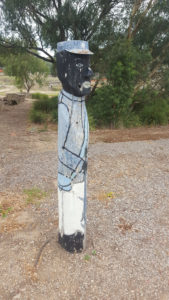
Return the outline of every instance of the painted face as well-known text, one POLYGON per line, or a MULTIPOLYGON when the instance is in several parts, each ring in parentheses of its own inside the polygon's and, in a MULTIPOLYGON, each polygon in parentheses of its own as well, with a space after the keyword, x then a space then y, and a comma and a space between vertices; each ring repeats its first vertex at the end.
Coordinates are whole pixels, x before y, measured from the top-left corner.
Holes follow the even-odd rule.
POLYGON ((90 68, 90 55, 73 54, 66 51, 62 51, 62 52, 57 53, 57 64, 58 76, 62 84, 64 90, 69 93, 79 97, 84 96, 90 93, 91 89, 90 81, 91 77, 93 74, 92 70, 90 68))

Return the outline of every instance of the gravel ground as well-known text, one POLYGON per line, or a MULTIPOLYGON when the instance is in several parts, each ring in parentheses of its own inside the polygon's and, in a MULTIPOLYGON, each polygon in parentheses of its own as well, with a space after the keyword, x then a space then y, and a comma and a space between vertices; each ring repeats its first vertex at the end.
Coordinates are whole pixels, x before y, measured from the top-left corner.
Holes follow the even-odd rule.
MULTIPOLYGON (((2 143, 0 155, 0 204, 11 206, 13 210, 4 218, 0 218, 0 299, 5 300, 15 299, 30 300, 62 299, 75 300, 83 299, 102 300, 169 300, 169 175, 169 139, 115 143, 99 143, 91 144, 89 148, 87 235, 87 249, 81 254, 70 254, 63 250, 57 242, 58 215, 57 206, 57 160, 56 133, 50 132, 34 132, 26 122, 17 132, 13 122, 8 126, 0 115, 1 141, 7 144, 6 134, 9 140, 7 149, 2 143), (46 198, 27 204, 25 199, 24 189, 30 189, 36 187, 47 192, 46 198), (40 253, 40 259, 37 258, 40 253)), ((16 108, 13 114, 16 118, 18 111, 22 117, 26 109, 16 108)), ((12 117, 11 112, 6 112, 12 117)))

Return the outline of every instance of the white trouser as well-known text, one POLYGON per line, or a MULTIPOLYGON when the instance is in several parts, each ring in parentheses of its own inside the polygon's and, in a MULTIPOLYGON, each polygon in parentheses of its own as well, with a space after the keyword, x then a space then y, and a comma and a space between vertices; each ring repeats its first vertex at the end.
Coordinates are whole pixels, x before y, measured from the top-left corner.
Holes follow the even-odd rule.
POLYGON ((83 182, 81 183, 72 184, 72 190, 67 192, 59 189, 58 190, 58 195, 59 217, 59 231, 61 236, 66 235, 70 235, 75 234, 78 232, 82 232, 80 233, 85 234, 85 221, 84 214, 85 210, 84 209, 85 201, 84 197, 85 193, 84 189, 85 187, 85 183, 83 182))

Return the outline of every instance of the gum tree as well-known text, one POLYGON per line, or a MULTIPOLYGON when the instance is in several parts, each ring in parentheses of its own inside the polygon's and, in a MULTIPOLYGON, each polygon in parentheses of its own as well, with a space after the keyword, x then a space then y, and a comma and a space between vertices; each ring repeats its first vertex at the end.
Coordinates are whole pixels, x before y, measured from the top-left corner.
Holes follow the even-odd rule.
POLYGON ((100 35, 99 42, 102 35, 103 42, 105 42, 105 37, 103 33, 105 28, 105 24, 109 25, 109 29, 113 27, 113 10, 120 2, 120 0, 109 0, 105 1, 101 0, 86 0, 82 1, 78 0, 38 0, 40 1, 32 0, 13 0, 15 1, 7 0, 1 0, 1 18, 5 26, 4 34, 1 35, 0 44, 5 47, 13 47, 24 48, 29 53, 52 63, 55 63, 55 55, 51 55, 47 49, 52 49, 55 54, 57 42, 69 39, 96 40, 96 36, 100 35), (8 42, 6 39, 8 35, 8 42))
POLYGON ((16 86, 21 89, 23 88, 26 89, 26 92, 29 93, 31 88, 35 85, 35 83, 39 84, 41 86, 44 81, 46 76, 47 76, 49 71, 48 67, 46 63, 29 54, 21 53, 19 54, 10 54, 4 58, 5 73, 10 76, 14 76, 16 86))

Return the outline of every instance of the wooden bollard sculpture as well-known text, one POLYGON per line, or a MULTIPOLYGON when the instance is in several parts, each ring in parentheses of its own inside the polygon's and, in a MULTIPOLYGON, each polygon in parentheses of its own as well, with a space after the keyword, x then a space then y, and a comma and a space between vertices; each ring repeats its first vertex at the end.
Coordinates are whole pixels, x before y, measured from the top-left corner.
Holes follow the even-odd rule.
POLYGON ((65 41, 57 44, 57 65, 58 77, 62 83, 63 89, 59 94, 58 103, 58 194, 59 216, 59 244, 69 252, 80 251, 85 248, 86 228, 86 187, 87 165, 88 134, 88 120, 85 102, 85 96, 89 94, 91 89, 90 83, 90 79, 93 73, 89 66, 90 62, 90 55, 93 54, 88 48, 88 42, 84 41, 65 41))

